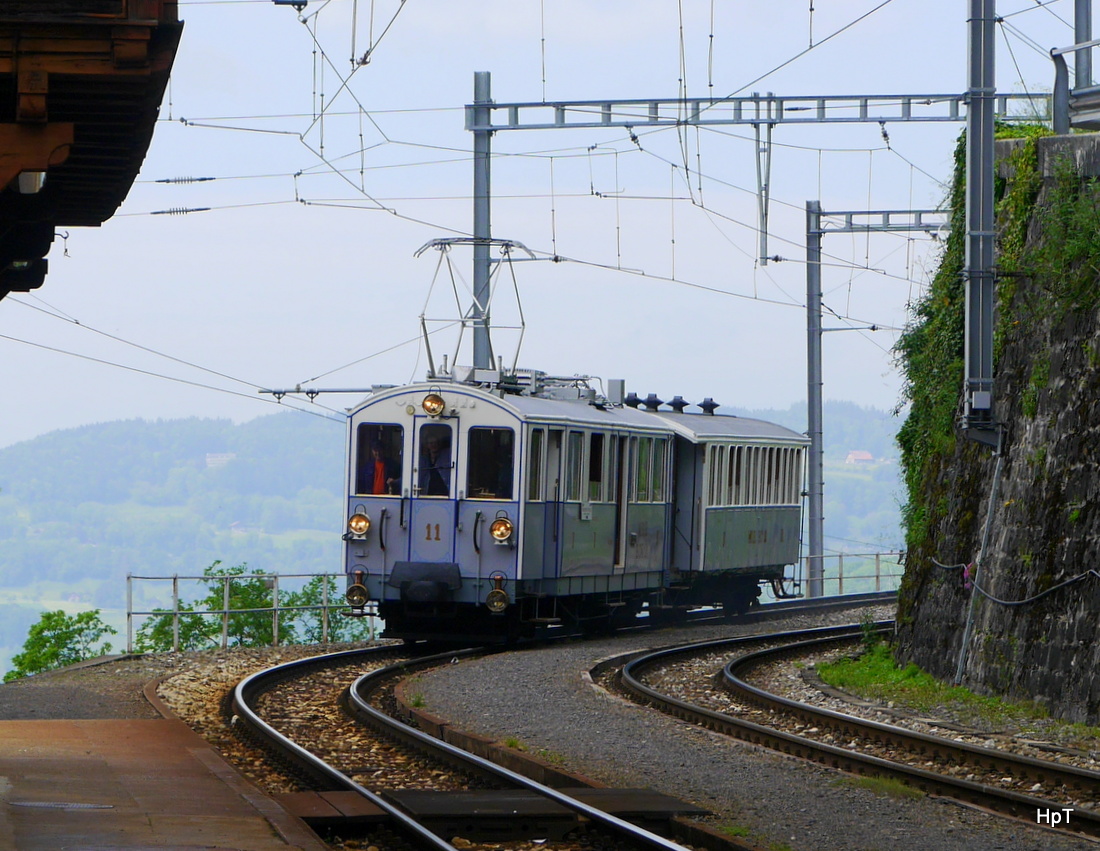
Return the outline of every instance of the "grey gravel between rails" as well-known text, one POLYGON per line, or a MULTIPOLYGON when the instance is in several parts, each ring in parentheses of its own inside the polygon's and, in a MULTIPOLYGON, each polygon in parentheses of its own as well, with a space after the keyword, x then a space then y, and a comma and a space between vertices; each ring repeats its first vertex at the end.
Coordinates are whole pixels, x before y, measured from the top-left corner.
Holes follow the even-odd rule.
MULTIPOLYGON (((715 823, 744 829, 763 847, 819 851, 928 851, 934 849, 1029 851, 1097 848, 1097 844, 984 813, 940 798, 894 799, 846 783, 846 775, 700 729, 651 709, 626 702, 595 686, 586 673, 601 660, 643 648, 775 630, 774 624, 748 626, 730 625, 582 642, 501 654, 419 674, 415 689, 426 711, 450 721, 455 727, 503 742, 513 742, 566 768, 614 786, 650 788, 687 800, 715 813, 715 823)), ((784 629, 857 621, 859 614, 843 613, 785 621, 784 629)))

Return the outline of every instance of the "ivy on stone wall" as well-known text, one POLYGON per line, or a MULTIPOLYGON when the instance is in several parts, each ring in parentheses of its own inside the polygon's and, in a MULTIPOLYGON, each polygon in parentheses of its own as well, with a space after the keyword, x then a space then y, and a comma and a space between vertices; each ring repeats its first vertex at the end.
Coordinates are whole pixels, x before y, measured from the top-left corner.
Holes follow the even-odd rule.
POLYGON ((895 347, 895 354, 904 379, 901 405, 910 404, 909 413, 898 434, 902 466, 908 494, 903 516, 906 532, 907 549, 912 553, 926 537, 929 511, 923 500, 922 485, 935 458, 952 453, 955 441, 955 418, 963 372, 964 322, 964 294, 962 278, 965 250, 965 137, 961 136, 955 150, 955 173, 950 196, 951 226, 938 271, 925 295, 911 307, 913 319, 895 347))
MULTIPOLYGON (((911 307, 912 320, 894 349, 904 380, 900 407, 909 404, 909 413, 897 436, 908 497, 904 518, 908 551, 917 551, 926 540, 932 516, 940 513, 944 497, 928 487, 945 460, 954 454, 964 375, 965 309, 964 265, 965 261, 965 134, 961 134, 954 153, 954 177, 948 202, 951 213, 951 228, 937 272, 926 294, 911 307)), ((1009 325, 1020 321, 1014 308, 1020 276, 1029 274, 1022 266, 1029 225, 1042 181, 1037 168, 1036 138, 1049 132, 1043 127, 1007 126, 998 129, 998 138, 1023 138, 1024 142, 1015 149, 1007 163, 1012 180, 997 180, 998 274, 999 323, 995 331, 995 357, 1002 345, 1009 325)))

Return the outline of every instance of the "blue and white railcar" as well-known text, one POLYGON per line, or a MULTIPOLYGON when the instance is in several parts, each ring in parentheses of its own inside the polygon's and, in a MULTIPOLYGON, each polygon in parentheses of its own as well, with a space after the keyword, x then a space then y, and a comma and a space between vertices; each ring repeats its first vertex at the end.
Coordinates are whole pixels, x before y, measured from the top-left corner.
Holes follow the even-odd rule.
POLYGON ((555 379, 537 372, 504 376, 492 371, 470 371, 471 380, 451 380, 380 389, 349 413, 348 520, 345 552, 349 602, 358 613, 374 600, 389 635, 409 639, 510 639, 534 633, 541 624, 605 627, 627 622, 647 603, 653 612, 717 603, 738 611, 755 602, 761 580, 781 581, 785 566, 797 562, 805 437, 767 422, 715 415, 711 404, 700 413, 661 409, 659 402, 632 404, 615 391, 610 399, 596 393, 585 378, 555 379))

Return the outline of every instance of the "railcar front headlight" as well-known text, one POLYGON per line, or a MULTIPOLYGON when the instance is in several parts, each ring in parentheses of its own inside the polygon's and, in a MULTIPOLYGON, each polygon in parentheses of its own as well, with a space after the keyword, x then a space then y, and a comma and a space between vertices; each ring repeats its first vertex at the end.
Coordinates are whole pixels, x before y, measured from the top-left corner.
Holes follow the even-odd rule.
POLYGON ((490 534, 496 543, 501 544, 507 543, 511 538, 514 532, 514 525, 508 517, 504 516, 498 516, 490 525, 490 534))
POLYGON ((422 409, 430 416, 438 416, 443 413, 445 406, 445 402, 440 394, 433 392, 425 396, 422 402, 422 409))
POLYGON ((495 588, 490 591, 486 597, 485 604, 491 613, 499 614, 505 611, 510 604, 510 599, 506 591, 500 588, 495 588))
POLYGON ((349 533, 356 536, 361 536, 366 535, 372 525, 369 516, 361 512, 356 512, 349 517, 348 524, 349 533))
POLYGON ((346 600, 353 609, 361 609, 365 606, 369 599, 368 592, 365 586, 356 582, 347 588, 346 595, 346 600))

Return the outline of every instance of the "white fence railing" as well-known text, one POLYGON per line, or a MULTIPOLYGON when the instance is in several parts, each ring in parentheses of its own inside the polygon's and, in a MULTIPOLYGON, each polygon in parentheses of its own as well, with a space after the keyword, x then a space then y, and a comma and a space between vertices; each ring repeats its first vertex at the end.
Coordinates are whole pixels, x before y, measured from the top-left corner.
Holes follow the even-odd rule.
MULTIPOLYGON (((152 619, 170 619, 172 634, 171 649, 178 652, 181 642, 181 626, 196 618, 220 618, 220 641, 211 640, 211 646, 229 647, 233 615, 269 615, 271 620, 271 643, 280 644, 280 625, 299 620, 302 612, 315 612, 317 621, 311 624, 314 641, 329 643, 332 638, 332 619, 347 608, 343 598, 344 573, 330 574, 237 574, 202 576, 127 576, 127 605, 126 614, 127 652, 134 652, 135 624, 152 619), (231 607, 234 582, 246 582, 260 580, 270 596, 263 606, 231 607), (302 590, 306 584, 322 576, 320 599, 307 605, 286 605, 287 595, 302 590), (190 590, 192 600, 210 600, 219 582, 221 606, 197 608, 182 598, 190 590), (166 593, 157 594, 154 586, 171 586, 166 593), (142 609, 135 608, 135 596, 142 601, 142 609)), ((821 557, 823 596, 897 590, 904 572, 902 552, 861 554, 841 553, 821 557)), ((365 631, 369 640, 375 640, 380 624, 376 610, 368 610, 365 631)), ((802 591, 808 590, 809 558, 803 558, 802 591)), ((772 597, 770 589, 765 587, 764 600, 772 597)))
MULTIPOLYGON (((218 618, 221 622, 219 644, 223 649, 229 646, 233 615, 269 615, 271 620, 271 641, 274 646, 280 643, 280 627, 299 619, 303 612, 315 612, 316 623, 309 625, 322 643, 330 643, 332 631, 332 619, 348 607, 343 598, 345 574, 236 574, 201 576, 143 576, 127 575, 127 607, 126 612, 127 652, 134 652, 135 620, 170 619, 172 632, 171 650, 180 650, 181 626, 196 618, 218 618), (261 581, 266 592, 270 592, 269 605, 232 608, 233 583, 252 582, 261 581), (319 601, 305 605, 286 605, 287 594, 300 592, 309 582, 321 576, 319 601), (222 606, 197 608, 183 598, 188 589, 192 592, 191 600, 210 600, 219 582, 222 606), (169 591, 160 594, 147 583, 171 586, 169 591), (142 600, 142 609, 135 609, 135 596, 142 600)), ((376 612, 368 610, 365 630, 370 641, 377 636, 379 623, 376 612)))
MULTIPOLYGON (((881 553, 844 553, 828 554, 821 557, 822 577, 822 595, 827 596, 897 590, 904 572, 904 554, 899 552, 881 553)), ((810 560, 807 556, 803 561, 803 580, 805 584, 810 574, 810 560)))

